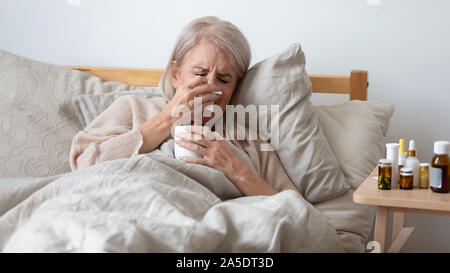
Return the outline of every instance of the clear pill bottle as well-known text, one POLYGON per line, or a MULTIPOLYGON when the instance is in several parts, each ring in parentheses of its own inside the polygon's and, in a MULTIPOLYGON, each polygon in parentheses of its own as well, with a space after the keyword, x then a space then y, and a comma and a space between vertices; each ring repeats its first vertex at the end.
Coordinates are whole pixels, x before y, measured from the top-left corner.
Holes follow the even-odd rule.
POLYGON ((430 164, 426 163, 420 163, 419 178, 419 188, 424 189, 428 189, 429 187, 429 182, 430 168, 430 164))

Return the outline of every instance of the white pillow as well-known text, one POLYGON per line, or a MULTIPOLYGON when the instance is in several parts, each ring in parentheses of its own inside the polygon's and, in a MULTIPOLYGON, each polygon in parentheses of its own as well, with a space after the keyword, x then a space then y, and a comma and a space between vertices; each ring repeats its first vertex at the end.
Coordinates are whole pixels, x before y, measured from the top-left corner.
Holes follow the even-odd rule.
POLYGON ((357 204, 352 202, 352 192, 360 185, 376 166, 379 158, 384 157, 385 151, 385 138, 394 109, 393 105, 387 102, 379 101, 352 101, 337 105, 324 105, 316 107, 318 113, 321 126, 330 146, 337 158, 345 176, 352 189, 347 195, 335 199, 322 202, 314 205, 330 222, 335 228, 345 250, 349 252, 364 252, 369 237, 372 229, 375 212, 374 207, 357 204))
MULTIPOLYGON (((312 90, 312 85, 305 69, 305 56, 299 44, 294 44, 281 53, 256 64, 248 71, 241 84, 232 96, 232 105, 241 104, 245 106, 253 104, 258 105, 279 105, 280 116, 279 139, 279 144, 276 148, 276 152, 287 173, 291 180, 310 203, 314 203, 335 198, 346 193, 348 188, 338 162, 320 128, 318 116, 315 108, 310 101, 312 90)), ((270 120, 269 115, 259 115, 265 121, 270 120)))
POLYGON ((121 96, 126 95, 132 95, 144 98, 161 97, 163 96, 161 91, 159 87, 153 87, 140 90, 131 91, 115 92, 100 94, 96 94, 80 95, 72 97, 72 102, 78 114, 79 120, 82 126, 82 128, 86 128, 93 120, 110 106, 115 100, 121 96))
POLYGON ((72 97, 81 94, 105 93, 139 88, 116 82, 103 82, 97 77, 64 67, 45 63, 28 59, 0 50, 0 177, 8 177, 19 176, 23 177, 38 176, 48 176, 70 172, 69 155, 72 139, 77 132, 82 129, 77 117, 76 111, 71 101, 72 97))
POLYGON ((377 165, 379 159, 384 157, 385 151, 385 138, 394 109, 394 105, 390 103, 382 101, 361 101, 355 100, 343 104, 335 105, 325 105, 317 106, 317 111, 321 126, 330 146, 337 158, 340 166, 348 183, 349 183, 354 191, 373 170, 377 165))

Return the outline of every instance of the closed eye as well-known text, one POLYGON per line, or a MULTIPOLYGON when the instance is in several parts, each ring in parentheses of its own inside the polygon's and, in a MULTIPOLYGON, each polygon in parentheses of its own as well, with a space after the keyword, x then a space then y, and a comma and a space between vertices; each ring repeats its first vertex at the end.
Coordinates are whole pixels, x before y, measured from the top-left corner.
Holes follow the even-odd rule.
POLYGON ((221 82, 226 84, 227 83, 229 82, 224 80, 220 78, 219 79, 221 82))
MULTIPOLYGON (((206 77, 207 75, 207 73, 195 73, 195 75, 203 77, 206 77)), ((221 82, 225 84, 229 83, 229 81, 227 81, 219 77, 218 76, 218 80, 221 82)))

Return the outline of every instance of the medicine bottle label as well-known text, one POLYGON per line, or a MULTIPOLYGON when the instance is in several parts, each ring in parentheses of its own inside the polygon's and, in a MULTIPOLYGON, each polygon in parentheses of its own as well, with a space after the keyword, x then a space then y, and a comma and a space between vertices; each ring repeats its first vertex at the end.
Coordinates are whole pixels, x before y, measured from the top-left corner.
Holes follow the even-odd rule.
POLYGON ((430 170, 430 186, 436 188, 441 188, 442 186, 442 169, 438 168, 431 167, 430 170))

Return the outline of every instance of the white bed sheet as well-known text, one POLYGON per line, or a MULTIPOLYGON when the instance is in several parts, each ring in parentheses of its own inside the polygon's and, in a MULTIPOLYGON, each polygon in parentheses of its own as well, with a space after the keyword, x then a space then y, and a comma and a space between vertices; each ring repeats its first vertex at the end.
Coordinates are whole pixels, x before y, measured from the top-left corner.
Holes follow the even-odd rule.
POLYGON ((5 252, 341 252, 345 250, 335 229, 329 220, 309 203, 296 191, 287 190, 272 196, 243 197, 233 196, 236 192, 233 186, 221 172, 200 165, 186 164, 174 159, 159 157, 152 154, 107 162, 69 174, 45 178, 0 179, 2 201, 0 205, 0 249, 5 252))
MULTIPOLYGON (((345 252, 364 252, 368 237, 370 231, 373 223, 374 213, 374 208, 357 205, 352 202, 352 192, 349 192, 346 196, 323 202, 314 206, 329 222, 335 228, 340 245, 345 252)), ((20 178, 16 177, 6 178, 0 178, 0 219, 9 211, 24 202, 30 199, 39 191, 48 191, 47 186, 63 175, 39 178, 20 178)), ((73 248, 73 244, 69 244, 68 248, 51 249, 34 249, 36 251, 64 252, 77 251, 84 251, 80 249, 73 248)), ((248 198, 238 197, 236 201, 246 202, 248 198)), ((106 249, 90 249, 93 251, 109 251, 106 249)), ((191 249, 185 249, 181 248, 176 251, 190 251, 191 249)), ((331 250, 323 245, 323 250, 327 252, 331 250)), ((269 251, 269 249, 264 249, 258 248, 263 252, 269 251)), ((120 249, 119 251, 127 251, 127 249, 120 249)), ((283 249, 279 249, 274 252, 283 251, 283 249)), ((252 222, 249 218, 248 225, 252 222)), ((291 233, 290 236, 298 236, 291 233)), ((257 251, 250 248, 249 251, 257 251)), ((25 251, 32 249, 22 249, 25 251)), ((89 251, 88 248, 83 250, 89 251)), ((298 235, 302 234, 300 231, 298 235)))

